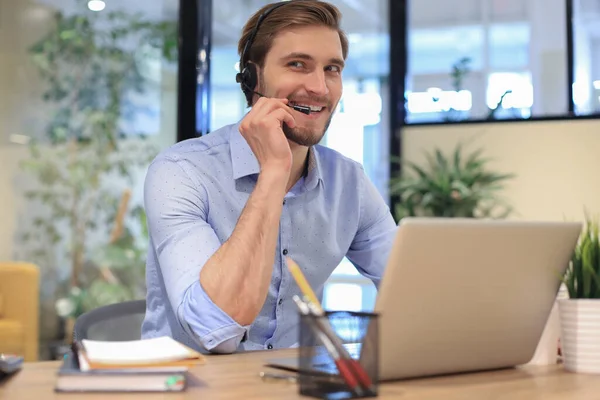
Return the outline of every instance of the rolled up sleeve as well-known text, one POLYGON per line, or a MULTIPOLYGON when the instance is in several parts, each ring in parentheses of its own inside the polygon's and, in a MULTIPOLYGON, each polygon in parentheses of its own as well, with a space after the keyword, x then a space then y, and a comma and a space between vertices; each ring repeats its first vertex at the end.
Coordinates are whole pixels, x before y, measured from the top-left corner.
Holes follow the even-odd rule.
POLYGON ((210 298, 203 289, 199 281, 195 281, 187 291, 180 309, 180 319, 186 322, 190 331, 189 333, 196 336, 197 338, 208 351, 219 353, 231 353, 235 351, 247 333, 248 326, 242 326, 235 321, 227 314, 214 304, 210 298))
POLYGON ((213 352, 233 352, 243 339, 248 328, 241 326, 215 304, 203 290, 199 280, 200 272, 207 261, 220 247, 221 243, 214 230, 207 221, 207 194, 201 182, 194 181, 176 159, 159 156, 150 166, 147 173, 144 188, 144 201, 150 238, 155 248, 169 303, 174 311, 183 330, 197 343, 207 350, 213 352))

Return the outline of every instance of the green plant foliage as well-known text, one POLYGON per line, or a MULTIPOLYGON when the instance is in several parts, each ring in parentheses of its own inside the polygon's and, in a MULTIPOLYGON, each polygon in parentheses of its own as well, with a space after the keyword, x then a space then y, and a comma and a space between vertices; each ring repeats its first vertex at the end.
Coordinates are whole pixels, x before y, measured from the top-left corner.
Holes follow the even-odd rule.
POLYGON ((600 299, 600 251, 599 224, 597 220, 593 220, 588 216, 586 216, 586 225, 579 239, 563 280, 571 299, 600 299))
POLYGON ((479 149, 465 155, 463 143, 458 143, 450 157, 437 148, 430 153, 426 153, 427 166, 421 166, 411 162, 405 162, 403 175, 390 179, 390 193, 399 197, 400 201, 395 210, 395 216, 397 220, 407 216, 463 217, 472 218, 504 218, 512 212, 512 207, 499 197, 499 192, 504 188, 503 183, 507 180, 514 178, 514 174, 499 173, 489 170, 488 165, 489 160, 482 157, 483 150, 479 149))
POLYGON ((47 127, 46 136, 54 143, 62 143, 73 138, 80 140, 93 140, 110 149, 116 147, 116 140, 121 134, 118 123, 120 119, 127 116, 123 111, 126 104, 126 95, 133 93, 143 93, 148 80, 144 70, 146 61, 163 59, 172 62, 177 59, 177 25, 173 22, 147 22, 142 15, 119 12, 96 13, 88 10, 85 1, 78 0, 79 13, 67 16, 57 11, 54 20, 54 28, 44 37, 30 47, 31 59, 39 74, 46 84, 42 99, 52 104, 55 111, 47 127))

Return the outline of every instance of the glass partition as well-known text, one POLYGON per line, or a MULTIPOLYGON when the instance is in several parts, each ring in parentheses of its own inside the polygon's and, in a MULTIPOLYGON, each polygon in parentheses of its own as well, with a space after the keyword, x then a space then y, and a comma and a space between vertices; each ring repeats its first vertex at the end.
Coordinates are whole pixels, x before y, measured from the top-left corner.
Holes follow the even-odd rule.
POLYGON ((144 278, 146 241, 145 224, 141 200, 143 180, 149 160, 159 151, 176 140, 178 49, 177 31, 179 3, 174 0, 152 0, 141 2, 130 0, 21 0, 0 2, 0 157, 3 166, 0 175, 0 259, 33 262, 41 269, 40 306, 41 358, 60 357, 60 345, 64 344, 73 320, 84 311, 106 304, 145 296, 144 278))

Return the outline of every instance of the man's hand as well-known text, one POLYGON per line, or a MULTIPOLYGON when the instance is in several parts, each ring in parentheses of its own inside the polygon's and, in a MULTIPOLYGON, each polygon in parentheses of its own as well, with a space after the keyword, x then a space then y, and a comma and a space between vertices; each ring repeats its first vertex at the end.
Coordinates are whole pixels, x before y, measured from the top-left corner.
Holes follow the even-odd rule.
POLYGON ((288 99, 278 99, 261 97, 254 105, 249 113, 245 116, 240 125, 240 134, 245 138, 257 159, 261 168, 261 172, 268 171, 284 172, 286 176, 286 182, 291 170, 292 162, 292 154, 289 145, 282 128, 282 124, 285 123, 291 128, 295 128, 295 120, 287 105, 288 99))

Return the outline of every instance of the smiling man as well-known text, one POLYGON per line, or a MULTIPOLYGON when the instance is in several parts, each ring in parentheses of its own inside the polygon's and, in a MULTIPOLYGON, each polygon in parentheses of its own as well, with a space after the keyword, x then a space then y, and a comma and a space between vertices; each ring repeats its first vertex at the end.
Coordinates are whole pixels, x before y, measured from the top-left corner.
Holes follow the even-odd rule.
POLYGON ((389 209, 358 163, 318 144, 326 132, 342 93, 342 74, 349 43, 340 27, 340 12, 332 4, 313 0, 296 0, 267 5, 251 17, 244 27, 239 45, 241 71, 236 77, 251 109, 237 124, 226 126, 200 138, 181 142, 162 152, 151 164, 147 173, 144 195, 150 238, 147 266, 147 311, 142 327, 142 337, 170 336, 191 347, 203 351, 226 353, 237 351, 292 347, 298 342, 298 316, 292 296, 301 292, 286 267, 286 258, 290 257, 298 263, 318 296, 322 296, 325 282, 344 257, 348 258, 362 274, 378 285, 384 270, 396 227, 389 209))

